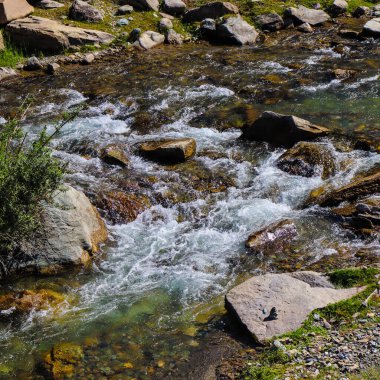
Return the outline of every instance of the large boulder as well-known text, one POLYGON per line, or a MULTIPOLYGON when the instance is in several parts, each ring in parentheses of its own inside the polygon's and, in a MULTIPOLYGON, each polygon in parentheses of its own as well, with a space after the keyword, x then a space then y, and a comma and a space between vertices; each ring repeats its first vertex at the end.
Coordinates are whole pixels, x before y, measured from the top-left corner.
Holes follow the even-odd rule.
POLYGON ((207 18, 215 19, 223 16, 229 14, 238 14, 239 12, 237 7, 231 3, 227 2, 222 2, 218 1, 203 5, 197 8, 192 9, 185 13, 183 20, 186 22, 199 22, 207 18))
POLYGON ((275 222, 264 228, 258 231, 253 232, 248 238, 245 246, 255 253, 264 253, 269 251, 272 252, 277 251, 283 249, 284 245, 287 244, 297 236, 297 230, 295 225, 290 219, 286 219, 279 222, 275 222))
POLYGON ((113 35, 101 31, 85 29, 64 25, 56 21, 44 18, 32 16, 30 17, 14 21, 7 25, 6 31, 13 43, 22 48, 26 46, 31 50, 37 50, 47 52, 60 52, 72 46, 103 44, 107 44, 113 41, 114 37, 113 35))
POLYGON ((293 7, 289 8, 285 11, 285 15, 292 18, 294 23, 298 25, 305 23, 307 23, 313 26, 322 24, 330 19, 330 17, 327 13, 322 10, 310 9, 301 5, 297 8, 293 7))
POLYGON ((268 14, 263 14, 257 17, 256 21, 264 31, 271 31, 271 32, 282 29, 284 26, 284 22, 281 16, 280 16, 276 13, 266 13, 268 14))
POLYGON ((280 156, 276 163, 276 164, 280 169, 293 175, 297 175, 307 177, 321 175, 322 179, 327 179, 336 172, 334 156, 330 149, 326 145, 309 142, 300 142, 280 156))
POLYGON ((121 5, 128 5, 132 6, 135 10, 143 11, 148 10, 158 11, 159 9, 159 1, 157 0, 122 0, 118 2, 121 5))
POLYGON ((380 193, 380 172, 355 180, 347 185, 346 185, 326 194, 322 194, 313 202, 323 207, 334 206, 338 205, 343 202, 352 202, 360 198, 380 193))
POLYGON ((251 124, 245 125, 242 129, 242 138, 244 139, 256 141, 265 141, 277 146, 286 146, 290 147, 300 141, 309 141, 327 135, 329 131, 328 129, 311 123, 308 121, 295 116, 275 113, 270 111, 266 111, 255 121, 251 124))
POLYGON ((313 310, 353 297, 359 292, 361 288, 337 289, 322 275, 315 272, 297 272, 286 274, 269 274, 253 277, 229 291, 225 300, 227 310, 235 317, 244 329, 257 341, 261 343, 278 335, 290 332, 299 328, 313 310), (272 308, 276 308, 277 318, 270 318, 272 308))
POLYGON ((171 15, 178 16, 183 15, 186 11, 187 7, 185 3, 181 0, 164 0, 161 6, 163 11, 168 14, 171 15))
POLYGON ((67 266, 78 265, 83 264, 89 261, 91 256, 98 252, 99 248, 99 244, 107 240, 107 231, 104 223, 96 210, 84 193, 78 191, 71 187, 65 189, 57 192, 53 198, 53 204, 45 206, 43 211, 41 228, 34 241, 30 244, 25 245, 26 258, 24 262, 20 262, 16 268, 12 268, 9 270, 27 269, 31 268, 39 271, 49 273, 67 266))
POLYGON ((156 141, 150 141, 140 144, 139 149, 140 154, 145 157, 152 160, 157 162, 164 163, 173 164, 183 162, 191 158, 195 155, 196 151, 196 141, 191 138, 185 138, 181 139, 162 140, 156 141))
POLYGON ((363 34, 377 38, 380 37, 380 18, 374 18, 366 23, 363 28, 363 34))
POLYGON ((25 0, 0 0, 0 24, 6 24, 14 20, 25 17, 31 14, 34 10, 32 6, 25 0))
POLYGON ((229 17, 221 23, 216 26, 216 38, 221 42, 242 46, 242 45, 255 44, 258 34, 254 27, 249 24, 244 20, 240 17, 229 17))
POLYGON ((134 44, 136 47, 144 50, 148 50, 161 44, 165 42, 165 37, 164 35, 154 31, 147 31, 143 33, 142 33, 138 39, 134 44))
POLYGON ((102 13, 96 8, 87 2, 80 0, 74 0, 69 10, 69 17, 73 20, 82 21, 95 22, 102 21, 103 17, 102 13))

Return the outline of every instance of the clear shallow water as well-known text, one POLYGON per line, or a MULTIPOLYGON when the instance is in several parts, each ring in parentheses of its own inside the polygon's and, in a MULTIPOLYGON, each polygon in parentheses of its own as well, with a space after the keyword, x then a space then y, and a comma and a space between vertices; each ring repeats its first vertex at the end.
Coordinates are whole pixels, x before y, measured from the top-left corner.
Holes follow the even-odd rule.
MULTIPOLYGON (((229 288, 251 274, 271 270, 292 270, 308 267, 322 258, 349 252, 350 257, 363 248, 379 254, 378 241, 360 241, 326 216, 321 210, 300 208, 310 191, 324 183, 320 177, 306 178, 289 175, 276 168, 275 162, 284 150, 272 150, 266 144, 244 143, 238 140, 240 133, 237 128, 243 121, 253 119, 265 108, 299 115, 348 135, 356 134, 355 128, 375 139, 379 137, 379 92, 378 67, 369 67, 350 82, 335 82, 322 73, 342 63, 341 56, 330 49, 296 52, 289 57, 270 50, 256 52, 249 49, 225 51, 200 47, 193 53, 184 51, 178 56, 161 57, 158 53, 136 57, 136 61, 114 64, 106 63, 99 67, 77 68, 77 78, 72 80, 70 71, 54 78, 46 78, 42 86, 36 78, 25 79, 20 85, 20 93, 37 93, 40 101, 24 124, 32 134, 45 124, 50 125, 58 113, 84 103, 89 105, 75 120, 67 125, 55 142, 56 154, 69 163, 69 181, 93 197, 112 188, 146 194, 153 205, 128 224, 108 225, 112 241, 105 247, 105 256, 85 270, 54 278, 24 279, 10 286, 4 285, 2 290, 47 287, 64 292, 69 299, 56 311, 35 312, 25 320, 0 325, 1 370, 7 377, 28 378, 42 354, 56 342, 67 341, 80 342, 85 348, 85 360, 76 370, 76 378, 153 378, 184 378, 183 365, 202 342, 206 333, 214 328, 213 317, 223 314, 223 296, 229 288), (284 217, 296 221, 300 237, 291 250, 278 257, 255 257, 247 253, 243 245, 249 233, 284 217), (140 141, 159 137, 193 137, 197 140, 198 154, 192 162, 174 167, 164 167, 146 161, 135 155, 133 146, 140 141), (131 158, 131 167, 127 169, 110 168, 96 158, 83 157, 77 152, 80 146, 102 146, 112 142, 124 143, 131 158), (306 67, 295 69, 292 63, 304 63, 306 67), (125 363, 132 363, 134 368, 125 368, 125 363)), ((333 152, 339 171, 329 182, 334 187, 347 183, 358 173, 380 164, 379 155, 361 151, 340 151, 330 140, 320 141, 333 152)), ((5 87, 0 105, 0 116, 21 100, 5 87)), ((349 62, 353 68, 363 64, 363 55, 349 62)), ((379 55, 370 58, 379 63, 379 55)))

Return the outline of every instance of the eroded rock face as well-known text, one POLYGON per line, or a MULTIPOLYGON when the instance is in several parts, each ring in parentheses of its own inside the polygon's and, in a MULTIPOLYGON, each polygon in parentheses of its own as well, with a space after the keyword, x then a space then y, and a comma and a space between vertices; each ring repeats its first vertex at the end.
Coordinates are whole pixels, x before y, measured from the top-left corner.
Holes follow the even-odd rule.
POLYGON ((144 11, 145 10, 149 10, 158 11, 159 9, 159 1, 157 0, 121 0, 123 1, 119 1, 120 5, 130 5, 136 10, 144 11))
POLYGON ((191 158, 195 155, 196 151, 196 141, 191 138, 184 138, 182 139, 165 140, 155 141, 151 141, 143 143, 139 146, 139 153, 143 156, 154 161, 171 164, 180 163, 185 161, 191 158))
POLYGON ((19 263, 19 267, 10 269, 16 270, 21 269, 33 269, 43 272, 53 272, 67 266, 78 265, 86 263, 99 249, 99 244, 107 240, 108 237, 106 227, 99 214, 84 193, 78 191, 71 187, 66 187, 67 191, 58 191, 54 197, 52 205, 47 205, 44 209, 41 229, 31 245, 25 245, 26 257, 25 261, 19 263))
POLYGON ((277 146, 286 146, 291 147, 296 143, 302 141, 308 141, 328 135, 329 129, 313 124, 308 121, 292 115, 284 115, 273 112, 266 111, 255 121, 251 124, 247 125, 242 128, 242 138, 244 139, 256 141, 265 141, 277 146))
POLYGON ((300 142, 285 152, 277 161, 276 165, 282 170, 291 174, 300 176, 309 177, 321 175, 322 179, 326 179, 335 174, 336 170, 333 154, 325 145, 308 142, 300 142))
POLYGON ((258 36, 258 34, 253 26, 252 26, 240 17, 230 17, 216 26, 216 38, 220 41, 231 44, 236 45, 250 45, 255 43, 258 36))
POLYGON ((97 22, 102 20, 103 16, 101 12, 96 8, 90 4, 85 1, 79 0, 74 0, 69 10, 69 17, 74 20, 80 21, 97 22))
POLYGON ((378 38, 380 37, 380 18, 374 18, 366 23, 363 28, 363 32, 364 34, 378 38))
POLYGON ((27 45, 30 50, 36 50, 48 52, 59 52, 73 46, 100 44, 108 44, 114 39, 113 35, 101 31, 85 29, 64 25, 56 21, 44 18, 32 16, 30 17, 14 21, 7 25, 6 31, 15 45, 23 48, 27 45))
POLYGON ((239 12, 237 7, 231 3, 227 2, 222 2, 218 1, 203 5, 200 7, 192 9, 185 13, 184 18, 184 22, 199 22, 207 18, 215 19, 223 16, 229 14, 238 14, 239 12))
POLYGON ((292 18, 294 23, 298 25, 305 23, 307 23, 313 26, 319 25, 324 23, 330 19, 330 17, 327 13, 322 10, 310 9, 301 5, 297 8, 291 7, 285 11, 285 15, 292 18))
POLYGON ((264 228, 251 234, 248 238, 245 246, 255 253, 270 251, 277 251, 283 247, 297 236, 297 230, 295 224, 291 220, 287 219, 279 222, 275 222, 264 228))
POLYGON ((350 183, 327 194, 322 194, 313 202, 323 207, 336 206, 343 202, 351 202, 355 201, 360 198, 380 193, 380 172, 356 180, 350 183))
POLYGON ((335 289, 321 274, 314 272, 298 272, 294 274, 269 274, 253 277, 234 288, 226 295, 225 303, 228 310, 256 341, 261 343, 276 336, 298 329, 313 310, 324 307, 329 304, 353 297, 362 289, 357 288, 343 289, 335 289), (275 307, 277 312, 277 319, 267 320, 270 310, 275 307))
POLYGON ((25 0, 0 0, 0 24, 6 24, 14 20, 22 18, 27 16, 31 14, 34 10, 32 6, 25 0))

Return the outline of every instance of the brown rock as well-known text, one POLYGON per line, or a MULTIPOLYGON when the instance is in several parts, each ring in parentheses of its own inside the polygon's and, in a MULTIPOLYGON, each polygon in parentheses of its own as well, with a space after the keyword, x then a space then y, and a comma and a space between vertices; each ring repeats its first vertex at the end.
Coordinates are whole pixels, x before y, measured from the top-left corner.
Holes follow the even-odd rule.
POLYGON ((313 124, 308 121, 292 115, 284 115, 273 112, 267 111, 251 124, 247 125, 242 128, 242 134, 241 138, 256 141, 265 141, 277 146, 291 146, 300 141, 308 141, 328 135, 329 129, 313 124))
POLYGON ((111 165, 117 165, 123 167, 128 166, 129 163, 129 159, 125 152, 123 148, 117 145, 110 145, 102 149, 100 156, 103 161, 111 165))
POLYGON ((283 247, 297 236, 297 230, 295 224, 290 220, 286 219, 279 222, 275 222, 264 228, 251 234, 248 238, 245 246, 254 252, 273 251, 277 251, 283 247))
POLYGON ((323 180, 335 174, 336 170, 334 159, 334 157, 330 150, 324 145, 308 142, 300 142, 293 147, 287 150, 277 161, 277 166, 282 170, 291 174, 307 177, 317 176, 321 173, 323 180))
POLYGON ((0 24, 6 24, 14 20, 19 19, 25 17, 29 15, 34 11, 33 7, 29 5, 29 3, 25 0, 0 0, 0 24))
POLYGON ((155 141, 151 141, 143 143, 139 146, 139 151, 141 155, 149 159, 162 163, 167 163, 171 164, 183 162, 191 158, 195 155, 196 151, 196 141, 191 138, 185 138, 181 139, 165 140, 155 141))
POLYGON ((352 70, 338 69, 334 69, 332 72, 332 76, 336 79, 343 80, 348 79, 356 75, 358 71, 352 70))
POLYGON ((30 17, 14 21, 7 25, 6 30, 12 42, 16 45, 23 48, 27 47, 32 50, 37 50, 49 52, 59 52, 70 47, 83 45, 106 44, 110 43, 114 39, 113 35, 101 31, 85 29, 64 25, 56 21, 44 18, 32 16, 30 17))
POLYGON ((315 202, 316 203, 323 207, 334 206, 338 205, 343 202, 352 202, 360 198, 368 196, 375 194, 380 193, 380 172, 376 173, 356 180, 325 195, 322 194, 315 202))

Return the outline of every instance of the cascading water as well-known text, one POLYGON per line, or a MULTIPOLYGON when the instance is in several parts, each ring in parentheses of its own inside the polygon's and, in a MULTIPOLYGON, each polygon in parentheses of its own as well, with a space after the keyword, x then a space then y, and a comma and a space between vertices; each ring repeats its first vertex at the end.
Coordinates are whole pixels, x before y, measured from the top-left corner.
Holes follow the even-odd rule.
MULTIPOLYGON (((55 142, 55 154, 69 164, 68 181, 92 195, 117 185, 122 180, 155 178, 143 190, 153 204, 133 221, 125 224, 108 225, 112 241, 105 247, 105 257, 81 273, 58 276, 51 281, 56 288, 68 294, 68 301, 61 305, 59 312, 51 310, 34 313, 17 324, 0 323, 0 364, 18 369, 24 363, 24 371, 13 373, 17 378, 32 373, 42 353, 59 341, 77 341, 86 346, 89 337, 95 338, 76 374, 78 378, 116 375, 120 378, 150 378, 155 370, 155 376, 185 378, 174 371, 179 363, 185 361, 202 339, 202 332, 209 328, 207 311, 220 316, 223 294, 244 275, 269 270, 282 270, 274 258, 253 257, 245 250, 244 243, 248 235, 272 222, 286 218, 294 220, 301 235, 293 249, 295 260, 302 268, 315 263, 325 256, 339 254, 341 248, 353 252, 364 248, 379 253, 378 241, 360 241, 317 208, 300 208, 310 191, 324 184, 337 187, 350 181, 355 175, 380 164, 380 157, 375 153, 340 149, 328 139, 319 142, 332 152, 338 171, 332 178, 323 181, 320 176, 308 178, 287 174, 276 167, 276 161, 285 150, 269 148, 266 144, 240 142, 238 129, 221 130, 215 122, 208 126, 200 117, 210 111, 218 109, 221 124, 230 104, 242 102, 242 90, 249 88, 249 96, 261 98, 262 83, 256 79, 266 75, 289 75, 288 93, 281 101, 256 104, 257 109, 270 109, 302 116, 312 116, 315 122, 335 128, 343 128, 353 133, 361 116, 370 131, 379 129, 378 77, 375 68, 348 83, 315 79, 315 63, 323 61, 325 65, 341 58, 329 49, 312 52, 298 52, 290 59, 268 51, 264 60, 246 49, 241 54, 252 59, 245 65, 238 61, 230 66, 221 63, 219 48, 206 54, 200 47, 199 56, 193 56, 175 79, 163 69, 154 81, 147 83, 136 74, 135 85, 130 86, 135 67, 126 67, 114 74, 108 66, 99 77, 107 84, 104 96, 91 100, 89 84, 80 83, 61 86, 65 78, 52 80, 51 88, 24 126, 32 133, 39 131, 42 121, 51 126, 50 120, 59 112, 87 102, 89 106, 72 122, 66 125, 55 142), (198 154, 190 164, 168 167, 145 161, 134 153, 133 146, 142 140, 164 138, 193 137, 197 142, 198 154), (114 141, 129 146, 130 168, 122 169, 106 166, 99 158, 84 157, 71 147, 89 143, 103 146, 114 141), (162 113, 165 121, 147 131, 136 128, 136 114, 141 111, 151 115, 162 113), (290 63, 303 61, 309 65, 302 72, 301 77, 308 77, 307 85, 293 86, 300 79, 290 63), (199 176, 206 179, 213 191, 190 185, 188 181, 199 176), (158 202, 173 192, 179 201, 158 202), (336 118, 346 106, 350 106, 342 117, 336 118), (219 188, 215 185, 228 180, 228 185, 219 188), (160 359, 165 365, 156 366, 160 359)), ((48 279, 26 279, 16 283, 15 288, 31 285, 46 286, 48 279)), ((33 92, 32 78, 25 88, 33 92)), ((276 84, 267 84, 279 96, 276 84)), ((5 93, 4 98, 11 102, 11 93, 5 93)))

